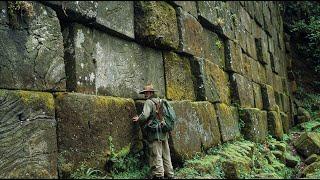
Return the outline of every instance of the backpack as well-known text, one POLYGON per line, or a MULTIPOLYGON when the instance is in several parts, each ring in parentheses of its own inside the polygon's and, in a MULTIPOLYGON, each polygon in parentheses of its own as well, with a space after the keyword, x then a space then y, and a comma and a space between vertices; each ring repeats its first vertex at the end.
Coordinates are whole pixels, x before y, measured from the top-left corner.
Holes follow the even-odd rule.
POLYGON ((175 126, 176 116, 175 112, 171 105, 169 104, 167 100, 163 99, 160 99, 160 102, 156 102, 152 100, 151 100, 155 105, 156 107, 155 118, 150 120, 147 124, 147 127, 152 131, 157 131, 161 130, 163 132, 169 132, 173 130, 175 126))

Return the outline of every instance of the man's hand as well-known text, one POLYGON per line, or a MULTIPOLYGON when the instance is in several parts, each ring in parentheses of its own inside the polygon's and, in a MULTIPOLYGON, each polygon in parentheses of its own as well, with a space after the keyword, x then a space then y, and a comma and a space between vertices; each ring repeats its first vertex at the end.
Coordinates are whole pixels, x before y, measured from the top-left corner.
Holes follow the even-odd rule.
POLYGON ((139 116, 135 115, 137 116, 135 116, 132 118, 133 122, 137 122, 139 120, 139 116))

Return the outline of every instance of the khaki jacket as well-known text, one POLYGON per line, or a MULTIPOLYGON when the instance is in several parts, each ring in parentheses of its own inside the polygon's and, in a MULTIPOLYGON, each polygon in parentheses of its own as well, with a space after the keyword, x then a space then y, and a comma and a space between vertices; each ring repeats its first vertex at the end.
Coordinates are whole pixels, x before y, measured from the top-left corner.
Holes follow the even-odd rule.
POLYGON ((168 133, 165 133, 161 131, 155 132, 148 131, 145 127, 149 120, 156 118, 156 107, 154 101, 158 103, 160 99, 158 98, 150 98, 152 99, 147 99, 144 105, 142 113, 139 116, 139 121, 140 125, 142 128, 143 133, 145 133, 147 140, 150 142, 157 140, 164 140, 168 139, 168 133))

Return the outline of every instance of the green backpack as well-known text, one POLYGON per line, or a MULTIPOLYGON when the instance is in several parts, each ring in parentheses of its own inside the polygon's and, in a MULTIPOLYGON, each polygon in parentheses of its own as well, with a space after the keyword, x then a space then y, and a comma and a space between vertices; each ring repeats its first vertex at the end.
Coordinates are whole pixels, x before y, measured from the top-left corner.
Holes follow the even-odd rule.
POLYGON ((169 132, 173 130, 175 126, 176 116, 175 112, 171 105, 169 104, 167 100, 163 99, 160 99, 160 102, 158 103, 152 100, 151 100, 155 105, 156 107, 155 118, 150 120, 147 124, 147 128, 152 131, 157 131, 161 130, 163 132, 169 132))

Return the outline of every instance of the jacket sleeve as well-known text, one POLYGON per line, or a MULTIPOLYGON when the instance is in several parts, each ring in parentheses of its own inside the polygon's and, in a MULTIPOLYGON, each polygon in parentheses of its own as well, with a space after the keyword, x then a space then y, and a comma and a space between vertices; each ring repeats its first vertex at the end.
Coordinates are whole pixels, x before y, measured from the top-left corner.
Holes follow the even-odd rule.
POLYGON ((144 124, 150 116, 152 111, 153 104, 151 100, 148 99, 148 101, 147 99, 144 105, 142 113, 139 116, 139 120, 140 124, 144 124))

